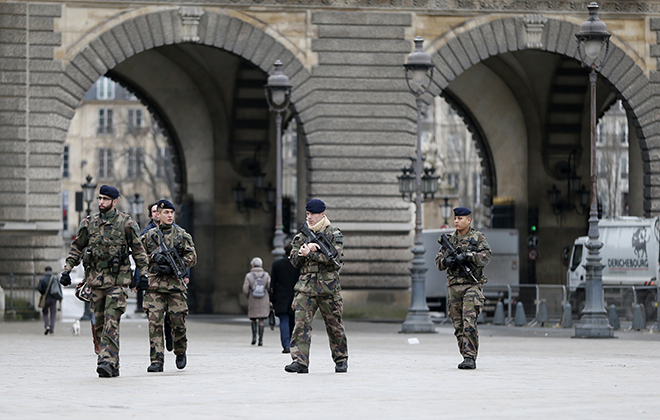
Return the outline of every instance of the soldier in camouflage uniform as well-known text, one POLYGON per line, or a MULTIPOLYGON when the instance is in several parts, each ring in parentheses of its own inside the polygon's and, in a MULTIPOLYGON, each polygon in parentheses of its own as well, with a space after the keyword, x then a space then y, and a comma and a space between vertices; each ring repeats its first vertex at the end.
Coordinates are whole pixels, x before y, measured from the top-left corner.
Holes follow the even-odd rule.
POLYGON ((100 212, 86 217, 81 223, 66 260, 60 281, 65 287, 71 284, 70 271, 84 259, 86 282, 91 288, 91 305, 95 318, 94 333, 99 345, 97 373, 101 377, 119 377, 119 324, 121 316, 126 310, 127 287, 133 287, 129 254, 129 250, 138 268, 145 270, 147 266, 147 256, 139 239, 139 225, 127 214, 119 211, 115 208, 120 193, 113 187, 102 185, 98 199, 100 212))
MULTIPOLYGON (((309 357, 313 318, 319 308, 325 323, 336 373, 346 373, 348 355, 346 335, 342 319, 343 305, 339 280, 339 268, 320 251, 316 243, 307 243, 307 237, 299 232, 292 241, 292 250, 289 257, 292 264, 300 270, 300 277, 294 288, 296 294, 293 301, 293 308, 295 312, 295 324, 292 335, 290 351, 293 362, 285 367, 286 372, 308 373, 309 357)), ((325 204, 320 200, 314 199, 306 204, 307 225, 311 231, 325 234, 341 256, 343 245, 343 236, 338 228, 331 225, 325 214, 325 204)))
POLYGON ((142 238, 149 260, 148 275, 148 284, 139 284, 145 291, 143 306, 149 322, 150 357, 151 363, 146 372, 162 372, 164 361, 163 326, 164 317, 166 311, 169 318, 173 334, 173 350, 176 357, 176 367, 181 370, 186 366, 187 360, 186 354, 187 344, 185 317, 188 313, 187 296, 188 277, 180 279, 175 275, 173 269, 158 248, 163 240, 167 247, 176 249, 184 266, 180 267, 184 273, 196 264, 197 256, 192 237, 182 228, 174 224, 174 206, 168 200, 160 200, 157 205, 159 214, 160 222, 159 226, 146 232, 142 238))
POLYGON ((456 231, 448 237, 458 254, 456 257, 450 255, 449 251, 441 247, 435 259, 436 264, 439 270, 447 270, 447 279, 449 295, 449 314, 452 318, 459 349, 464 361, 458 365, 458 369, 475 369, 479 343, 477 324, 477 319, 484 302, 483 285, 488 280, 483 274, 483 268, 491 261, 491 251, 484 235, 480 232, 470 227, 472 219, 470 208, 458 207, 454 209, 455 215, 454 220, 456 231), (472 279, 463 268, 466 264, 470 267, 477 282, 472 279))

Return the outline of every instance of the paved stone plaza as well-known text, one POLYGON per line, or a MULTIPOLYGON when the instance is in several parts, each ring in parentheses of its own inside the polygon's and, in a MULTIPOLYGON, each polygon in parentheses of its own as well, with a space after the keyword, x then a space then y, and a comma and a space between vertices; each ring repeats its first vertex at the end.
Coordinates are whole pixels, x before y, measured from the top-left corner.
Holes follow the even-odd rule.
POLYGON ((322 419, 404 419, 471 418, 494 419, 658 419, 660 407, 656 386, 660 370, 657 360, 659 333, 617 332, 618 339, 606 340, 571 339, 572 330, 481 326, 481 353, 476 371, 461 371, 455 368, 460 361, 450 326, 439 326, 437 335, 401 335, 399 324, 346 322, 350 353, 348 374, 334 374, 322 322, 315 322, 309 375, 286 374, 283 368, 291 359, 280 351, 278 331, 266 330, 263 347, 249 346, 249 325, 245 319, 207 316, 189 316, 189 363, 184 371, 176 371, 173 354, 167 353, 164 374, 147 374, 148 358, 147 321, 136 316, 121 320, 121 377, 103 380, 96 375, 89 324, 83 322, 81 336, 72 336, 70 322, 58 323, 55 336, 43 336, 41 322, 0 323, 0 354, 4 355, 0 381, 0 411, 3 419, 46 419, 141 418, 168 415, 183 419, 275 419, 279 418, 322 419), (420 344, 408 343, 416 337, 420 344))

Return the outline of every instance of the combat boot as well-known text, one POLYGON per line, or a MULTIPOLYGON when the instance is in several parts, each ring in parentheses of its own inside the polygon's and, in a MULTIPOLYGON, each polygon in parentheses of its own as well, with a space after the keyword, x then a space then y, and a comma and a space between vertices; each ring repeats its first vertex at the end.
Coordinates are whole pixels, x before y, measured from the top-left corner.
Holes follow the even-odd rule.
POLYGON ((291 373, 307 374, 308 372, 308 367, 301 364, 296 361, 294 361, 294 362, 290 364, 285 366, 285 371, 291 373))
POLYGON ((348 366, 347 361, 340 361, 336 363, 335 370, 336 373, 346 373, 348 369, 348 366))
POLYGON ((465 357, 463 362, 458 365, 458 369, 476 369, 476 364, 474 359, 470 357, 465 357))
POLYGON ((252 338, 251 345, 253 345, 256 343, 257 329, 257 322, 258 321, 255 320, 251 321, 252 334, 252 338))
POLYGON ((147 372, 163 372, 163 364, 159 362, 152 362, 150 366, 147 368, 147 372))
POLYGON ((102 362, 98 364, 97 368, 97 372, 100 378, 101 377, 108 377, 119 376, 118 373, 118 368, 117 371, 117 375, 113 375, 114 372, 116 368, 112 368, 114 367, 108 362, 102 362))
POLYGON ((258 341, 258 346, 263 346, 263 341, 264 327, 265 326, 262 325, 258 326, 258 336, 259 334, 258 341))
POLYGON ((176 367, 179 369, 184 369, 187 363, 187 358, 186 353, 182 353, 184 354, 176 355, 176 367))

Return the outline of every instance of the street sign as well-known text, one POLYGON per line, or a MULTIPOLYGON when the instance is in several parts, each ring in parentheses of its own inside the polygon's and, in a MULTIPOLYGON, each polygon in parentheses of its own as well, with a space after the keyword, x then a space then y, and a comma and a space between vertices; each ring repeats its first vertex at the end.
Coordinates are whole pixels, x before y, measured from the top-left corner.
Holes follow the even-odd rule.
POLYGON ((538 249, 533 248, 535 249, 530 249, 528 252, 528 260, 531 261, 535 261, 537 260, 539 256, 539 252, 538 249))
POLYGON ((528 248, 533 249, 534 249, 538 248, 539 244, 539 240, 538 236, 534 235, 530 235, 527 239, 527 244, 528 248))

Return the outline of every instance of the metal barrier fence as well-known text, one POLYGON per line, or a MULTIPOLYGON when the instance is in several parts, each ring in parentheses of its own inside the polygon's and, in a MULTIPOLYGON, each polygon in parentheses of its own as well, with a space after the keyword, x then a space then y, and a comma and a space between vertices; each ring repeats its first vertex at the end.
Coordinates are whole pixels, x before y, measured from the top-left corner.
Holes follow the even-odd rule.
POLYGON ((37 281, 36 275, 20 276, 16 276, 12 273, 10 273, 9 277, 1 280, 1 285, 5 293, 5 310, 10 311, 37 310, 36 305, 36 297, 38 292, 36 291, 37 281))
MULTIPOLYGON (((497 301, 501 301, 505 309, 506 324, 513 322, 517 303, 522 301, 528 326, 536 324, 541 304, 547 311, 547 323, 560 323, 563 317, 565 304, 571 300, 573 320, 579 319, 582 307, 579 294, 571 296, 565 285, 491 285, 485 284, 484 291, 487 301, 484 312, 484 320, 491 320, 497 301)), ((619 318, 628 321, 633 321, 633 310, 635 305, 644 304, 646 322, 660 321, 660 305, 658 305, 658 296, 660 296, 660 285, 642 286, 604 285, 603 290, 605 310, 609 309, 610 305, 615 305, 619 318)))

